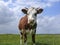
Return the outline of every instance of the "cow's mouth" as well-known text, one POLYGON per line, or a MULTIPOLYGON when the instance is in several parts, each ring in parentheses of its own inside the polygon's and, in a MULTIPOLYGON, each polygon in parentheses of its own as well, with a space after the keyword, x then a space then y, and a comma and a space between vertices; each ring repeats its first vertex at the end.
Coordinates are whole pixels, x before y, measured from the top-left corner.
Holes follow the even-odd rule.
POLYGON ((31 20, 30 23, 33 24, 34 22, 34 20, 31 20))
POLYGON ((33 26, 35 23, 36 22, 33 21, 29 22, 29 25, 33 26))

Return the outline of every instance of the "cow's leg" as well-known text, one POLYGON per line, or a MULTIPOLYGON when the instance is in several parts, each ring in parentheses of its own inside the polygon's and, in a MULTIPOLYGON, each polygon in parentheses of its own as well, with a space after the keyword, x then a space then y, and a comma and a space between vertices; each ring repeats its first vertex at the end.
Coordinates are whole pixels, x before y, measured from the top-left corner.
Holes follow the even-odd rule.
POLYGON ((27 34, 25 32, 24 37, 24 45, 27 45, 27 34))
POLYGON ((23 30, 19 33, 21 33, 20 38, 20 45, 27 45, 27 35, 25 30, 23 30))
POLYGON ((25 33, 23 29, 20 31, 20 45, 24 45, 24 35, 25 33))
POLYGON ((23 45, 23 34, 24 33, 20 32, 20 45, 23 45))
POLYGON ((35 34, 36 30, 33 30, 32 37, 32 39, 33 45, 35 45, 35 34))
POLYGON ((33 45, 35 45, 35 34, 32 34, 32 39, 33 45))

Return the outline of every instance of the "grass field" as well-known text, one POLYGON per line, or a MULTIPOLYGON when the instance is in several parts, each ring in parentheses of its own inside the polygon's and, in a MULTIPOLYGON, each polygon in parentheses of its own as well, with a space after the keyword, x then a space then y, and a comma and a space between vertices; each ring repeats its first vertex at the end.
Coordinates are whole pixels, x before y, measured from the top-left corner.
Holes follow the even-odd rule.
MULTIPOLYGON (((55 34, 39 34, 41 35, 36 35, 36 45, 60 45, 60 35, 58 34, 53 35, 55 34)), ((20 36, 17 34, 0 34, 0 45, 19 45, 20 44, 19 40, 20 42, 20 36)), ((31 45, 31 38, 32 37, 28 36, 28 45, 31 45)))

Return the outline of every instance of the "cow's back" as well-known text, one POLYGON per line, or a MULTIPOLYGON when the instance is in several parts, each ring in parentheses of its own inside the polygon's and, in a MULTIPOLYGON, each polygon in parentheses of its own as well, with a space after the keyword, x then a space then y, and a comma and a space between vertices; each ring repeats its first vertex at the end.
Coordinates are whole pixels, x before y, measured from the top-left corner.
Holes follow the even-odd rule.
POLYGON ((28 19, 26 14, 25 16, 20 19, 18 27, 20 30, 27 28, 26 27, 28 19))

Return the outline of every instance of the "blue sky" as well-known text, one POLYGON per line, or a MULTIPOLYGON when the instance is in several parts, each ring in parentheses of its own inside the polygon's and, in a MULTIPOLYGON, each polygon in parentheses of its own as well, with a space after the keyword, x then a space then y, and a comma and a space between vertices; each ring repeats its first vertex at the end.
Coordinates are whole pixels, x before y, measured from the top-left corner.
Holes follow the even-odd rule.
POLYGON ((11 33, 14 34, 18 34, 19 32, 19 30, 17 26, 18 26, 19 19, 23 16, 25 15, 21 12, 21 10, 22 8, 27 7, 27 8, 32 7, 32 6, 36 8, 39 7, 44 9, 44 11, 40 14, 38 14, 37 18, 37 22, 38 24, 36 33, 43 34, 60 34, 60 0, 0 0, 0 34, 6 34, 7 32, 7 34, 11 33))

